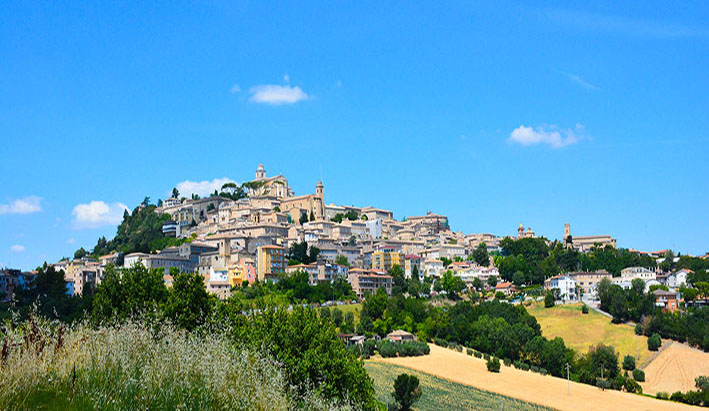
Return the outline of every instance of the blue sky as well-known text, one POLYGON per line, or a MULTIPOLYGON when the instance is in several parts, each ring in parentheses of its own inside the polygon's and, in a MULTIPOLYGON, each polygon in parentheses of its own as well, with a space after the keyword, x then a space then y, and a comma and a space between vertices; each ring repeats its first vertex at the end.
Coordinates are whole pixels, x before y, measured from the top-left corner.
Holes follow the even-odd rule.
POLYGON ((176 184, 227 178, 241 182, 252 178, 257 164, 263 162, 269 174, 284 173, 298 195, 311 192, 322 177, 327 202, 391 208, 397 218, 433 211, 448 215, 454 231, 513 234, 520 222, 548 238, 561 238, 565 221, 575 235, 612 234, 620 246, 648 250, 668 248, 695 255, 709 251, 709 165, 709 3, 686 1, 669 8, 667 2, 490 2, 436 2, 423 7, 404 2, 293 2, 277 5, 260 2, 153 2, 149 4, 4 2, 0 20, 0 264, 27 269, 72 254, 79 246, 92 247, 99 235, 112 236, 123 205, 133 208, 145 197, 165 198, 176 184))

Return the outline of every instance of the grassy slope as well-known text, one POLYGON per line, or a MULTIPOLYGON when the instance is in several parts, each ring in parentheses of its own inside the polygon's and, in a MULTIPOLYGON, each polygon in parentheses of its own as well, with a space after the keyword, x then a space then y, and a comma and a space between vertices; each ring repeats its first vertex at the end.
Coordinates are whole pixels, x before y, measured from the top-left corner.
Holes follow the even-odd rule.
POLYGON ((498 410, 503 409, 526 410, 544 410, 549 409, 543 407, 460 384, 410 369, 395 365, 369 361, 365 363, 365 368, 373 380, 378 399, 386 403, 394 401, 390 395, 393 390, 393 383, 397 376, 402 373, 412 374, 419 378, 422 390, 422 396, 414 406, 416 410, 498 410))
POLYGON ((359 323, 361 308, 362 310, 362 304, 360 303, 355 303, 357 304, 353 304, 341 305, 335 306, 343 312, 343 318, 346 313, 351 312, 354 314, 355 321, 355 325, 359 323))
POLYGON ((534 304, 527 308, 528 312, 536 317, 542 328, 543 335, 548 338, 560 337, 564 339, 566 345, 576 350, 580 353, 585 353, 591 345, 599 343, 613 346, 619 354, 619 362, 626 355, 632 355, 636 357, 636 361, 639 367, 645 366, 649 361, 652 354, 647 348, 647 337, 635 336, 633 326, 622 324, 612 324, 609 318, 593 310, 589 310, 589 314, 581 314, 581 304, 560 305, 550 308, 544 308, 542 304, 534 304))

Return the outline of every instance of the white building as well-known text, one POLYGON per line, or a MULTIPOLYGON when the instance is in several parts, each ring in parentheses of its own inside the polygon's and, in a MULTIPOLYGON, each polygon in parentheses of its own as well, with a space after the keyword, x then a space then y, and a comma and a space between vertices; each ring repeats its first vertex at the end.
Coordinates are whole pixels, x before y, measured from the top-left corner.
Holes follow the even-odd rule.
POLYGON ((573 300, 577 299, 576 292, 576 284, 575 280, 570 277, 566 275, 558 275, 547 279, 544 283, 544 288, 548 290, 558 289, 560 299, 564 301, 573 300))

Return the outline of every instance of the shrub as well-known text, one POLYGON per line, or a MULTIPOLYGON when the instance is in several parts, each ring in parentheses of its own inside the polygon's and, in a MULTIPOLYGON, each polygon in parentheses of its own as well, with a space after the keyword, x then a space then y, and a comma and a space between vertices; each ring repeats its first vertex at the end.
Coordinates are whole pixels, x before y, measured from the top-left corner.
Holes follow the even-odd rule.
POLYGON ((639 322, 638 322, 635 327, 635 334, 638 335, 642 335, 643 333, 643 327, 641 323, 639 322))
POLYGON ((648 345, 648 349, 651 351, 658 351, 658 350, 661 346, 662 342, 661 341, 660 335, 656 333, 652 334, 648 339, 647 343, 648 345))
POLYGON ((466 348, 466 351, 467 355, 472 356, 473 354, 473 349, 469 348, 466 348))
POLYGON ((439 346, 444 347, 448 347, 448 341, 444 340, 446 339, 439 338, 435 337, 437 338, 434 338, 434 343, 439 346))
POLYGON ((602 389, 609 389, 611 386, 610 382, 608 380, 600 378, 597 378, 596 382, 596 386, 602 389))
POLYGON ((636 366, 634 357, 630 355, 626 355, 623 360, 623 365, 622 365, 624 370, 628 370, 630 371, 634 370, 636 366))
POLYGON ((430 348, 426 342, 420 341, 406 341, 399 343, 393 343, 397 347, 397 351, 400 356, 404 357, 411 356, 415 356, 428 355, 430 352, 430 348))
POLYGON ((474 351, 473 355, 477 358, 482 358, 482 353, 478 351, 474 351))
POLYGON ((398 353, 397 344, 390 341, 381 340, 377 345, 377 349, 380 355, 385 358, 396 357, 398 353))
POLYGON ((548 371, 544 368, 543 367, 539 369, 539 373, 545 376, 548 374, 548 371))
POLYGON ((581 309, 582 313, 583 314, 587 314, 589 313, 589 309, 587 305, 584 304, 581 309))
POLYGON ((659 392, 656 394, 656 398, 659 399, 664 400, 668 400, 669 398, 669 394, 666 392, 659 392))
POLYGON ((362 357, 366 359, 367 359, 374 354, 376 347, 376 341, 374 340, 367 340, 363 342, 360 352, 362 357))
POLYGON ((458 352, 462 352, 463 346, 459 344, 457 344, 456 343, 455 348, 458 352))
POLYGON ((490 355, 486 354, 483 354, 483 358, 486 362, 487 361, 490 359, 490 355))
POLYGON ((642 393, 642 388, 639 383, 635 380, 629 378, 625 380, 624 388, 627 392, 632 393, 642 393))
POLYGON ((634 379, 639 382, 644 382, 645 380, 645 375, 644 371, 637 368, 635 368, 632 372, 633 379, 634 379))
POLYGON ((517 369, 521 369, 522 367, 522 362, 518 360, 516 360, 513 362, 513 366, 517 369))
POLYGON ((496 358, 492 358, 487 361, 487 368, 489 372, 499 373, 500 369, 500 363, 498 359, 496 358))
POLYGON ((504 358, 503 361, 505 366, 510 366, 512 364, 512 360, 508 358, 504 358))
POLYGON ((554 306, 555 302, 553 292, 549 291, 546 294, 544 301, 544 304, 545 308, 550 308, 554 306))
POLYGON ((676 391, 671 395, 669 399, 673 401, 681 402, 685 402, 685 398, 684 394, 680 391, 676 391))

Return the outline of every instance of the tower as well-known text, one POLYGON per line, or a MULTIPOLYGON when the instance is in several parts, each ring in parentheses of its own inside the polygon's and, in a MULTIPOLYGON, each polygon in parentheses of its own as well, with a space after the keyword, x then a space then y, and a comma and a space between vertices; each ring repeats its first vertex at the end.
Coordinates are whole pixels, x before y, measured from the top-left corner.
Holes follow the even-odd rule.
POLYGON ((324 199, 324 187, 322 181, 318 181, 317 185, 316 186, 316 197, 319 197, 320 199, 324 199))
POLYGON ((565 240, 571 235, 570 232, 570 225, 569 223, 565 223, 564 230, 564 234, 563 239, 565 240))
POLYGON ((266 172, 262 163, 258 165, 256 172, 256 180, 261 180, 266 179, 266 172))
POLYGON ((521 238, 523 237, 524 229, 523 225, 521 222, 518 229, 518 237, 521 238))

